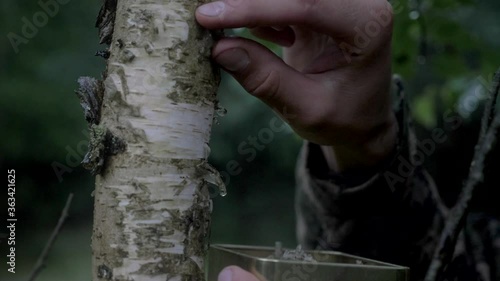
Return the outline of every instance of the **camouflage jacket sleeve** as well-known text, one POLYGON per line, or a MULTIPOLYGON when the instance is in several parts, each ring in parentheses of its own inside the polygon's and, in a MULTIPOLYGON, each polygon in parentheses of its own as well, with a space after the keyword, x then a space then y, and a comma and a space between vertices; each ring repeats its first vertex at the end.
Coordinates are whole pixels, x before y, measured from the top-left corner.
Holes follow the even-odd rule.
POLYGON ((441 203, 432 179, 421 166, 423 159, 418 159, 415 139, 400 81, 395 79, 395 94, 397 98, 395 111, 399 124, 398 142, 392 156, 375 171, 358 173, 354 175, 338 175, 329 170, 325 159, 319 146, 315 144, 306 142, 303 147, 298 162, 296 175, 297 181, 296 202, 297 220, 297 233, 299 242, 308 248, 331 249, 402 265, 411 266, 412 280, 419 280, 428 264, 433 253, 446 210, 441 203))
MULTIPOLYGON (((297 180, 296 203, 298 240, 305 248, 335 250, 410 267, 411 281, 423 280, 437 243, 448 211, 440 199, 437 189, 431 177, 421 166, 424 159, 422 152, 425 141, 417 144, 400 80, 394 79, 396 101, 395 112, 399 124, 398 143, 391 157, 376 170, 339 175, 330 171, 319 145, 305 142, 299 157, 296 175, 297 180)), ((468 216, 455 248, 454 258, 447 268, 444 277, 446 281, 475 281, 500 280, 500 222, 497 217, 472 210, 468 216)))

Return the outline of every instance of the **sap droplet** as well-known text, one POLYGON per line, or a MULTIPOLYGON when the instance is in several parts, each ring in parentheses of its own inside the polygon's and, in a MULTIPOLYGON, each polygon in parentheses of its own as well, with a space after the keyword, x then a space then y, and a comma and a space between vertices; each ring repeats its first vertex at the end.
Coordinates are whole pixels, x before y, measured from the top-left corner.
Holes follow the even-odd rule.
POLYGON ((227 195, 227 192, 225 184, 219 172, 207 162, 202 162, 204 163, 199 166, 202 170, 203 174, 203 180, 218 187, 219 191, 219 194, 223 197, 227 195))
POLYGON ((209 156, 211 152, 211 149, 208 143, 204 143, 204 149, 203 154, 204 152, 204 157, 206 160, 209 156))
POLYGON ((227 113, 227 109, 219 105, 218 106, 216 109, 216 112, 219 117, 224 117, 227 113))
POLYGON ((225 186, 224 187, 223 191, 221 188, 220 193, 220 194, 223 198, 224 197, 228 194, 227 193, 225 186))
POLYGON ((221 104, 217 101, 215 105, 215 112, 214 121, 216 125, 219 125, 219 122, 218 117, 224 117, 227 113, 227 109, 220 105, 221 104))

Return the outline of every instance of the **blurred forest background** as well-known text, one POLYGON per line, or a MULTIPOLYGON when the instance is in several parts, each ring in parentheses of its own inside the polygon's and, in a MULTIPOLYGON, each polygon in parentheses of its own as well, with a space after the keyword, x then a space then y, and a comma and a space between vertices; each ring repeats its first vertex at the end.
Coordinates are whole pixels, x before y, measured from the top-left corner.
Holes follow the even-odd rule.
MULTIPOLYGON (((38 1, 2 0, 0 6, 0 168, 6 178, 6 169, 16 169, 16 204, 17 210, 16 275, 7 274, 5 239, 0 245, 0 280, 25 280, 57 221, 69 193, 76 193, 69 218, 48 259, 48 266, 39 277, 39 281, 90 280, 90 245, 93 199, 93 179, 88 172, 76 165, 84 155, 87 141, 85 121, 75 91, 78 76, 99 76, 106 66, 104 60, 93 55, 105 46, 99 46, 94 22, 100 6, 100 1, 61 0, 58 11, 47 17, 47 22, 38 28, 34 35, 14 49, 9 39, 11 32, 22 36, 23 18, 33 23, 33 17, 43 11, 38 1), (55 162, 65 166, 69 169, 58 177, 54 170, 55 162)), ((419 137, 425 140, 436 127, 445 130, 448 139, 426 158, 426 165, 435 178, 447 205, 452 204, 466 174, 476 140, 484 93, 489 86, 493 73, 500 64, 500 2, 496 0, 399 0, 392 3, 396 14, 394 37, 394 71, 405 79, 407 93, 411 99, 419 137), (460 116, 460 126, 450 127, 444 120, 446 113, 460 116)), ((224 179, 229 183, 227 196, 214 198, 212 242, 258 245, 271 245, 279 239, 288 247, 295 247, 294 214, 294 167, 301 140, 289 130, 274 133, 272 140, 248 162, 249 154, 238 153, 238 146, 268 127, 274 115, 265 105, 248 95, 228 76, 224 75, 219 95, 221 104, 229 111, 213 129, 211 161, 220 171, 227 171, 227 163, 234 159, 241 165, 241 173, 224 179)), ((498 166, 490 162, 486 176, 487 186, 482 189, 478 207, 498 216, 498 181, 498 166)), ((6 217, 6 200, 2 200, 1 211, 3 226, 6 217)), ((234 30, 237 35, 249 36, 246 30, 234 30)), ((4 198, 7 189, 5 184, 0 198, 4 198)), ((266 44, 278 53, 278 47, 266 44)), ((2 226, 1 234, 8 231, 2 226)))

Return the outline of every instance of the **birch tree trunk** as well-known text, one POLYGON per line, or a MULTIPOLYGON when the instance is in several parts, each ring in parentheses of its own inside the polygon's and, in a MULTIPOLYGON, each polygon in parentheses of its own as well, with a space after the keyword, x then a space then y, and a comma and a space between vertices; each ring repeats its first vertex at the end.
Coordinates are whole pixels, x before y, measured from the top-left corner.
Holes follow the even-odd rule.
POLYGON ((101 41, 110 43, 108 65, 102 85, 104 90, 101 112, 91 128, 91 146, 84 162, 99 174, 96 178, 94 224, 92 241, 93 257, 93 280, 118 280, 151 281, 204 280, 204 260, 208 247, 211 205, 208 187, 209 182, 221 184, 218 173, 206 163, 209 152, 208 144, 214 113, 218 75, 212 67, 209 58, 212 42, 211 35, 196 25, 193 12, 200 2, 189 0, 107 0, 105 9, 101 13, 101 41), (103 25, 102 21, 114 22, 114 28, 103 25), (116 18, 112 13, 116 3, 116 18))

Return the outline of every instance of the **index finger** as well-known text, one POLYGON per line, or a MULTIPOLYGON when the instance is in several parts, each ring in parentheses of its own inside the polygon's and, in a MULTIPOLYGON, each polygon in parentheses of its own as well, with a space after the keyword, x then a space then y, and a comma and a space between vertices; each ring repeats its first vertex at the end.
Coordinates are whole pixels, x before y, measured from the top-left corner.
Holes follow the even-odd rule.
POLYGON ((356 34, 356 27, 361 28, 365 27, 369 21, 373 21, 374 17, 383 10, 390 13, 389 18, 392 24, 392 13, 390 4, 385 0, 222 0, 200 6, 196 12, 196 18, 201 25, 210 29, 214 29, 268 26, 301 25, 312 28, 316 31, 327 34, 334 38, 351 41, 356 34))

